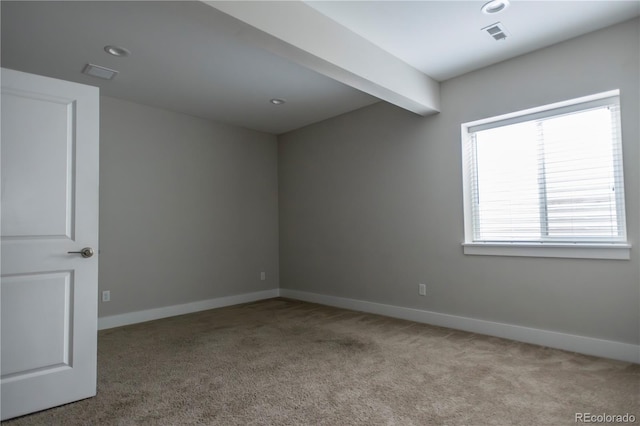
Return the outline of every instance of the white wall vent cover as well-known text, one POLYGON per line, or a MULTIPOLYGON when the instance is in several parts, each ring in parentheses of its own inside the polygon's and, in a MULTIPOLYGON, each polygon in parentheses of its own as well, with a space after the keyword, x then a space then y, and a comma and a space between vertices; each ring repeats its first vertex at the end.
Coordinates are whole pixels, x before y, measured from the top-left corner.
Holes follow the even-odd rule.
POLYGON ((497 41, 504 40, 507 38, 508 34, 507 30, 501 22, 498 22, 486 27, 481 30, 486 31, 493 39, 497 41))
POLYGON ((92 64, 86 64, 82 72, 85 74, 95 77, 107 80, 112 80, 120 72, 108 68, 92 64))

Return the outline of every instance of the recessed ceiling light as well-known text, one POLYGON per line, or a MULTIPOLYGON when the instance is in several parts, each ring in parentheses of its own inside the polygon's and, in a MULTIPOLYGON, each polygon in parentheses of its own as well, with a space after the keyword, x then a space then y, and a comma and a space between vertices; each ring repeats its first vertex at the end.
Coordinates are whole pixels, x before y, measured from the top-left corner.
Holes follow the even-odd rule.
POLYGON ((483 5, 481 9, 483 13, 488 14, 493 14, 498 13, 502 11, 508 7, 510 3, 509 0, 493 0, 483 5))
POLYGON ((271 99, 270 102, 271 103, 275 105, 281 105, 285 103, 286 101, 282 99, 274 98, 275 99, 271 99))
POLYGON ((131 53, 128 49, 121 47, 112 45, 108 45, 104 47, 105 52, 109 53, 111 55, 119 57, 126 57, 130 55, 131 53))
POLYGON ((95 77, 107 80, 112 80, 118 73, 118 71, 114 70, 104 67, 92 64, 86 64, 82 72, 85 74, 95 77))

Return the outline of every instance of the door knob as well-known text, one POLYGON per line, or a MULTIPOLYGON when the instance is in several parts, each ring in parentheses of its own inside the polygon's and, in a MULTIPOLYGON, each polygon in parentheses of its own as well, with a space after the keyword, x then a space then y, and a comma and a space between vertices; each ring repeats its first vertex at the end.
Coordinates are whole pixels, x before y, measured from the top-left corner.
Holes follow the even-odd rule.
POLYGON ((73 253, 82 254, 80 255, 84 258, 89 258, 93 256, 94 254, 94 250, 90 247, 86 247, 79 251, 69 251, 66 253, 73 253))

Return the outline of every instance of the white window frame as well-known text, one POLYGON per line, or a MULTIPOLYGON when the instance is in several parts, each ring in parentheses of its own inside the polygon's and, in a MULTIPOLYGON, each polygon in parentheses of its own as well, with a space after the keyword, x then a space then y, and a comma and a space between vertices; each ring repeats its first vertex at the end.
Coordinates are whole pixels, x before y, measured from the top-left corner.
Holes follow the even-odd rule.
MULTIPOLYGON (((615 243, 582 243, 578 241, 567 243, 541 242, 482 242, 474 241, 474 233, 471 178, 467 161, 471 160, 465 155, 470 139, 470 132, 548 117, 585 109, 585 103, 592 103, 592 106, 609 102, 611 98, 620 96, 619 89, 606 92, 511 113, 461 124, 463 187, 464 215, 464 235, 463 250, 466 255, 474 255, 573 258, 630 260, 631 246, 626 239, 626 229, 624 242, 615 243)), ((625 221, 624 215, 621 220, 625 221)))

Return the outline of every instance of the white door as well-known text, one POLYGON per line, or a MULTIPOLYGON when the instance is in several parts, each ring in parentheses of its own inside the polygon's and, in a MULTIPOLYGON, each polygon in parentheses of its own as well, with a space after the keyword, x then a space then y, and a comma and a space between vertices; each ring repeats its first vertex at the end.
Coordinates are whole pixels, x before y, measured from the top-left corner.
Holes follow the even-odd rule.
POLYGON ((1 269, 0 293, 1 303, 1 406, 1 419, 7 419, 96 395, 97 319, 99 102, 98 88, 2 69, 1 80, 1 269), (89 247, 96 253, 89 257, 69 251, 78 251, 89 247))

